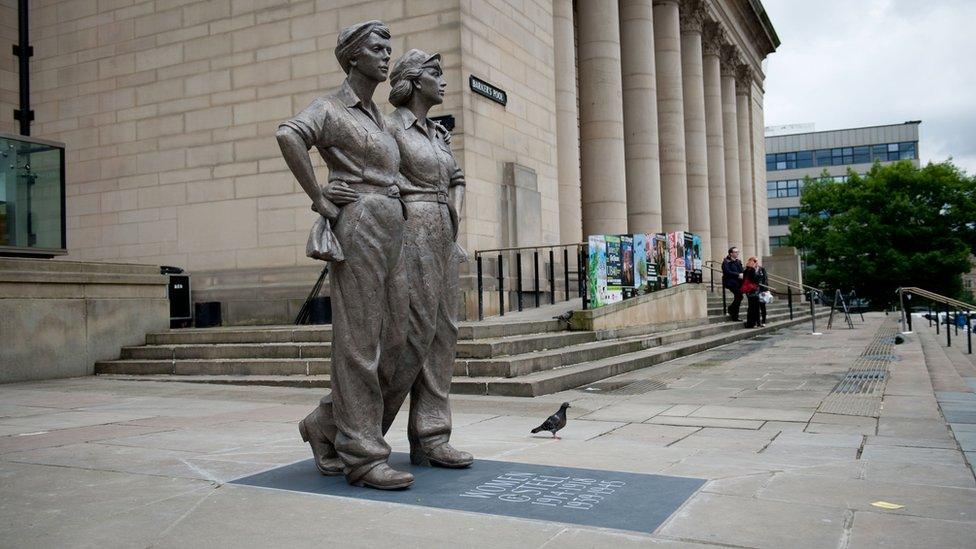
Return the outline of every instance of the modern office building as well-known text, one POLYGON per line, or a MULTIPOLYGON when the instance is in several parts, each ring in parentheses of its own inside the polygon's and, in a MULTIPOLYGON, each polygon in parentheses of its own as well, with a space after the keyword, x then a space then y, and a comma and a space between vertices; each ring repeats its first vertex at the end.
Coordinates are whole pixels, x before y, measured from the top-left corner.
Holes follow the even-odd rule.
POLYGON ((766 193, 768 212, 769 246, 773 248, 787 244, 790 219, 799 215, 800 200, 805 177, 819 178, 825 171, 837 181, 846 180, 849 169, 862 174, 867 172, 876 160, 884 164, 902 160, 911 160, 917 167, 919 163, 919 120, 897 124, 825 131, 770 135, 765 138, 765 166, 767 174, 766 193))
MULTIPOLYGON (((394 58, 413 47, 441 53, 448 86, 445 102, 431 114, 452 117, 454 151, 467 177, 467 198, 459 239, 465 250, 580 242, 584 235, 689 230, 703 236, 704 257, 721 258, 729 244, 739 245, 747 255, 768 253, 763 132, 763 59, 780 44, 760 0, 35 0, 29 1, 29 102, 31 135, 65 143, 67 259, 173 265, 191 272, 194 301, 221 301, 226 323, 291 322, 323 265, 305 257, 305 241, 314 218, 309 202, 282 159, 274 135, 277 125, 341 82, 344 76, 333 54, 339 29, 362 20, 381 19, 391 27, 394 58)), ((0 132, 21 132, 18 56, 7 46, 0 48, 0 132)), ((10 44, 18 40, 17 0, 0 0, 0 35, 10 44)), ((473 257, 462 270, 467 314, 475 309, 473 257)), ((389 111, 387 83, 375 95, 381 111, 389 111)), ((323 182, 327 172, 316 154, 317 173, 323 182)))

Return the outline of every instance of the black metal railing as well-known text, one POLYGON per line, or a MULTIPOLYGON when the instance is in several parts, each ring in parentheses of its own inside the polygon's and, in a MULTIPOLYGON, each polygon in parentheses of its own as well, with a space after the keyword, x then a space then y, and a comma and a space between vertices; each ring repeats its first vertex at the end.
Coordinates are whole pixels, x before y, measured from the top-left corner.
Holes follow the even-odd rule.
POLYGON ((561 282, 564 301, 580 297, 583 301, 583 308, 586 309, 586 277, 587 243, 570 243, 553 245, 488 249, 475 251, 478 303, 478 317, 481 321, 485 315, 485 294, 486 290, 484 271, 487 263, 495 261, 495 289, 498 293, 498 315, 506 314, 506 278, 515 278, 515 310, 522 311, 525 307, 525 293, 530 293, 534 307, 557 303, 557 286, 561 282), (531 263, 531 276, 526 276, 523 256, 529 256, 531 263), (562 282, 556 278, 557 263, 561 266, 562 282), (526 282, 531 282, 531 289, 525 289, 526 282), (543 294, 546 298, 547 303, 543 303, 543 294), (511 273, 513 263, 515 272, 511 273))
POLYGON ((928 313, 925 315, 931 328, 934 317, 937 336, 940 334, 940 326, 942 322, 942 314, 945 313, 945 332, 947 346, 951 347, 953 331, 958 336, 960 326, 959 319, 965 319, 964 330, 967 340, 968 353, 972 354, 973 313, 976 309, 974 305, 938 294, 918 287, 900 287, 896 291, 901 309, 901 320, 904 331, 913 332, 911 304, 906 310, 905 300, 911 303, 913 296, 925 300, 928 306, 928 313), (949 319, 954 319, 951 327, 949 319))

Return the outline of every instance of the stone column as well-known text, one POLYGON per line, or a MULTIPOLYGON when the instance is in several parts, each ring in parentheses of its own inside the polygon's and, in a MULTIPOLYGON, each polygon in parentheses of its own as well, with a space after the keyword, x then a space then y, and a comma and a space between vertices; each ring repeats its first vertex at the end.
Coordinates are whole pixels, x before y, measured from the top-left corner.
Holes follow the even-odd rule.
POLYGON ((655 0, 653 8, 654 44, 656 72, 660 162, 661 167, 662 229, 668 232, 688 229, 687 180, 686 170, 684 113, 681 66, 679 8, 677 0, 655 0))
POLYGON ((684 113, 687 186, 688 222, 688 230, 701 236, 704 257, 710 258, 711 240, 709 210, 706 123, 704 99, 702 37, 702 30, 705 14, 704 7, 700 0, 686 0, 681 6, 681 65, 684 113))
POLYGON ((739 180, 739 155, 736 108, 736 89, 735 69, 738 55, 734 50, 734 46, 728 46, 722 49, 721 79, 723 134, 726 192, 727 232, 729 247, 734 246, 742 247, 742 225, 741 192, 739 180))
POLYGON ((581 177, 583 234, 614 234, 627 232, 626 184, 620 51, 620 34, 617 4, 616 0, 589 0, 578 4, 578 29, 581 177))
POLYGON ((703 258, 719 260, 725 256, 729 247, 726 202, 725 162, 720 64, 719 53, 724 40, 721 28, 718 23, 707 23, 703 38, 703 78, 707 149, 708 174, 709 212, 711 236, 711 250, 703 250, 703 258))
POLYGON ((740 65, 737 69, 736 96, 736 106, 737 128, 739 155, 739 180, 741 196, 742 222, 742 256, 747 257, 758 254, 755 223, 755 186, 752 167, 753 156, 752 151, 751 113, 750 98, 752 78, 752 72, 747 65, 740 65))
POLYGON ((653 7, 652 0, 620 0, 619 5, 621 45, 621 67, 623 86, 623 101, 626 169, 628 232, 654 233, 662 231, 661 191, 654 49, 653 7))
POLYGON ((558 185, 560 242, 578 242, 583 238, 582 227, 580 181, 579 132, 578 124, 575 33, 574 29, 572 0, 553 0, 553 28, 555 67, 555 95, 558 185))
POLYGON ((755 96, 752 103, 753 107, 753 168, 755 180, 756 206, 756 227, 759 252, 764 256, 770 255, 768 218, 767 195, 767 176, 765 168, 765 145, 764 124, 763 91, 761 85, 754 90, 755 96))

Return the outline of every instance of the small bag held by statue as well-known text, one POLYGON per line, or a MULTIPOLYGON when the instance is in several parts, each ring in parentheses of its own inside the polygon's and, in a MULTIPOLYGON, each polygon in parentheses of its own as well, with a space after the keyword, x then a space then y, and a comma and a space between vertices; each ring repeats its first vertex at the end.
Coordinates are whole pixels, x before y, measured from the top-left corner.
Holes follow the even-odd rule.
POLYGON ((306 255, 311 258, 326 261, 340 262, 345 261, 341 247, 332 231, 328 219, 319 215, 311 229, 306 245, 306 255))

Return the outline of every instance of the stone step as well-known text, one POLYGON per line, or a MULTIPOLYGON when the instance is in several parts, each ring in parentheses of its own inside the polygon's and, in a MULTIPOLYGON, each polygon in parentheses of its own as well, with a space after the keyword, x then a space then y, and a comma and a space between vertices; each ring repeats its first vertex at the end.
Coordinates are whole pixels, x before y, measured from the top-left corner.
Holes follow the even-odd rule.
MULTIPOLYGON (((613 357, 671 343, 708 336, 737 329, 742 324, 733 322, 715 322, 709 324, 657 333, 597 341, 556 349, 526 353, 514 356, 488 359, 459 359, 455 361, 454 375, 475 377, 492 376, 511 378, 563 367, 570 365, 613 357)), ((778 315, 772 314, 768 316, 768 323, 790 320, 788 313, 778 315)))
MULTIPOLYGON (((666 345, 627 354, 532 374, 518 378, 478 377, 455 377, 452 382, 452 394, 482 394, 502 396, 536 396, 553 393, 582 386, 623 373, 655 365, 722 345, 768 333, 782 328, 800 324, 810 319, 797 319, 792 321, 787 320, 768 324, 765 328, 749 329, 739 328, 708 337, 666 345)), ((131 381, 179 382, 310 388, 330 388, 330 376, 326 374, 260 375, 233 374, 229 375, 195 375, 164 373, 141 375, 104 373, 99 374, 111 379, 131 381)), ((826 316, 827 312, 819 311, 818 317, 826 316)))
POLYGON ((218 376, 157 374, 140 376, 124 374, 105 374, 101 377, 116 380, 133 381, 172 382, 262 386, 306 388, 331 388, 330 376, 322 374, 318 375, 236 375, 218 376))
MULTIPOLYGON (((578 387, 634 370, 647 367, 737 341, 754 337, 780 329, 810 321, 805 318, 768 323, 766 327, 753 329, 738 328, 713 335, 651 348, 635 352, 511 378, 499 377, 478 377, 470 378, 455 376, 452 383, 452 393, 469 394, 530 397, 554 393, 578 387)), ((826 316, 827 312, 819 312, 817 317, 826 316)))
MULTIPOLYGON (((291 325, 269 326, 198 328, 178 329, 146 334, 146 344, 154 345, 256 343, 319 342, 328 342, 332 340, 332 325, 297 326, 291 325)), ((493 319, 487 322, 462 322, 459 326, 459 340, 473 340, 565 331, 565 324, 555 319, 529 321, 514 319, 508 321, 493 319)))
POLYGON ((457 358, 487 358, 516 355, 550 349, 557 349, 589 342, 596 341, 598 336, 597 332, 574 332, 565 330, 558 332, 547 332, 534 334, 472 340, 461 340, 457 342, 456 353, 457 358))
POLYGON ((130 275, 160 275, 159 265, 150 265, 115 263, 84 262, 61 260, 25 258, 0 257, 0 271, 9 271, 42 273, 84 273, 130 275))
POLYGON ((150 375, 166 374, 194 376, 259 375, 314 375, 330 373, 330 360, 321 358, 307 359, 285 358, 270 359, 266 358, 238 358, 232 359, 146 360, 128 360, 100 361, 95 364, 95 373, 99 375, 109 374, 150 375))
MULTIPOLYGON (((231 343, 155 344, 136 347, 124 347, 121 352, 121 359, 220 359, 243 358, 327 358, 331 356, 331 342, 288 341, 284 342, 251 342, 255 339, 264 339, 261 332, 253 332, 254 337, 249 342, 231 343)), ((563 331, 488 339, 458 341, 457 356, 461 358, 486 358, 526 353, 541 350, 558 348, 597 340, 597 334, 593 332, 575 332, 563 331)), ((309 332, 303 331, 300 337, 305 338, 309 332)))
POLYGON ((196 328, 179 329, 146 334, 146 343, 150 345, 171 345, 252 343, 256 344, 313 342, 318 343, 332 341, 332 330, 330 325, 317 325, 315 326, 275 326, 196 328))

